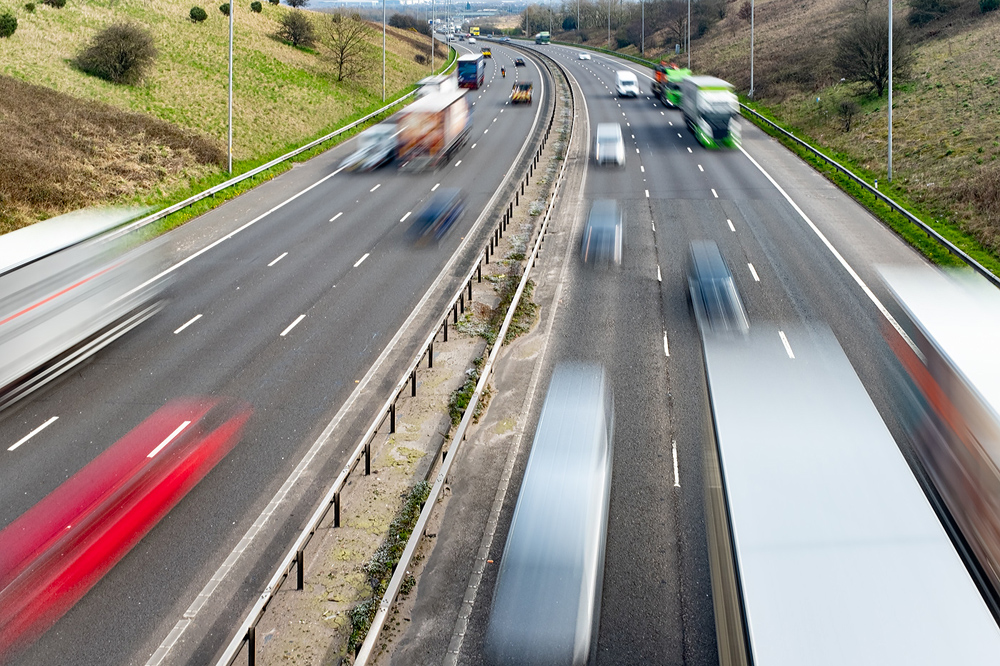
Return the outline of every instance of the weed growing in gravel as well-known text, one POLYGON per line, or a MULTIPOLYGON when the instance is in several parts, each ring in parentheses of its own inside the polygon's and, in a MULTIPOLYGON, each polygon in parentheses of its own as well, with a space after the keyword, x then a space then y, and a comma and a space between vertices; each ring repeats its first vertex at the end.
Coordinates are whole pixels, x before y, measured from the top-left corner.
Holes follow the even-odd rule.
POLYGON ((352 629, 348 644, 348 651, 353 652, 360 648, 369 630, 379 604, 407 542, 416 524, 431 487, 426 481, 419 481, 409 492, 404 494, 404 503, 399 513, 390 524, 389 531, 384 541, 372 556, 362 567, 372 591, 372 595, 354 607, 349 613, 352 629))

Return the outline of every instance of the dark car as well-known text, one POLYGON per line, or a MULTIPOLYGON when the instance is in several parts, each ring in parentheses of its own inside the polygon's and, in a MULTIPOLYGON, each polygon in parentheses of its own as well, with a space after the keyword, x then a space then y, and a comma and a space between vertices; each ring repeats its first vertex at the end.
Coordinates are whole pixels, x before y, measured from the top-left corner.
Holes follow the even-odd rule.
POLYGON ((748 318, 731 272, 714 241, 693 241, 690 246, 690 254, 688 279, 691 305, 697 322, 703 333, 708 331, 746 333, 749 329, 748 318))
POLYGON ((622 264, 623 236, 623 215, 617 201, 602 198, 593 202, 581 240, 581 258, 584 264, 616 266, 622 264))
POLYGON ((441 240, 460 217, 464 209, 464 203, 460 188, 445 188, 437 191, 416 215, 410 229, 410 234, 415 243, 424 243, 441 240))
POLYGON ((514 62, 515 66, 525 66, 525 61, 521 58, 515 58, 514 62))

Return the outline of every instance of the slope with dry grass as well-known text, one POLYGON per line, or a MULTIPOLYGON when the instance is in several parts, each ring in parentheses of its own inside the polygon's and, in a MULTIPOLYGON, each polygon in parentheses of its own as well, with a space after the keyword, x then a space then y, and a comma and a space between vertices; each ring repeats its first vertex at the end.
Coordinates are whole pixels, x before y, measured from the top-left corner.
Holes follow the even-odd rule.
MULTIPOLYGON (((31 14, 10 0, 0 0, 0 13, 9 9, 18 14, 18 30, 10 39, 0 39, 0 73, 14 80, 3 84, 12 90, 21 81, 60 94, 48 96, 26 87, 11 95, 0 92, 0 111, 5 139, 0 144, 0 232, 67 210, 97 203, 165 197, 219 170, 227 136, 228 62, 228 19, 213 5, 206 6, 209 18, 201 24, 187 18, 192 4, 175 0, 71 0, 61 10, 39 3, 31 14), (152 32, 159 55, 150 75, 138 86, 118 86, 77 71, 69 62, 97 31, 113 22, 138 23, 152 32), (176 136, 168 140, 164 123, 173 126, 176 136), (184 139, 203 147, 195 151, 182 145, 184 139), (34 174, 33 183, 20 174, 34 174)), ((234 159, 239 166, 260 162, 324 133, 381 104, 381 25, 372 25, 365 49, 370 63, 354 80, 337 82, 330 52, 321 42, 311 49, 294 48, 276 37, 280 17, 291 9, 265 3, 262 14, 251 13, 248 1, 234 5, 234 159)), ((417 56, 429 54, 429 45, 407 32, 389 29, 386 75, 387 96, 393 97, 429 72, 429 65, 417 64, 417 56)), ((310 11, 321 38, 328 15, 310 11)))

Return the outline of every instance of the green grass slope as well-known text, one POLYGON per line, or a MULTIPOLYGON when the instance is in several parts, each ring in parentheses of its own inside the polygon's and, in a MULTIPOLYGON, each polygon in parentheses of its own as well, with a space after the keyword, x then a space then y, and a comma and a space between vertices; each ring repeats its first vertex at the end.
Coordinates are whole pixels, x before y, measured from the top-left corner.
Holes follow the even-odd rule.
MULTIPOLYGON (((227 137, 228 65, 228 20, 214 4, 205 6, 209 19, 199 24, 187 18, 192 3, 173 0, 71 0, 60 10, 39 3, 31 14, 20 4, 0 0, 0 13, 9 8, 17 14, 19 25, 13 37, 0 40, 0 74, 59 93, 58 114, 36 112, 39 98, 33 95, 4 95, 0 102, 0 118, 7 136, 18 133, 22 140, 0 142, 0 161, 9 160, 12 151, 32 150, 37 161, 58 162, 75 177, 51 184, 61 197, 26 197, 8 173, 0 174, 0 232, 81 206, 128 198, 167 197, 220 174, 219 149, 224 159, 227 137), (139 86, 118 86, 78 71, 70 61, 100 28, 121 20, 136 23, 151 30, 159 54, 150 74, 139 86), (71 129, 75 99, 94 123, 95 109, 106 104, 109 119, 113 110, 129 112, 174 125, 180 131, 216 146, 217 151, 185 151, 156 137, 163 134, 130 121, 124 124, 137 127, 131 134, 107 132, 115 140, 105 141, 99 128, 82 133, 71 129), (160 165, 155 174, 121 187, 79 187, 81 168, 95 179, 119 180, 140 169, 143 160, 160 165), (66 146, 75 142, 81 150, 66 152, 66 146), (84 165, 86 155, 102 157, 84 165)), ((262 14, 251 13, 249 0, 235 5, 233 139, 234 161, 242 168, 258 163, 323 134, 382 104, 381 25, 371 24, 365 48, 368 63, 355 78, 338 82, 331 51, 321 42, 311 49, 294 48, 276 37, 281 15, 292 10, 264 2, 262 14)), ((415 61, 429 54, 428 38, 390 28, 387 59, 387 98, 391 99, 431 72, 429 66, 415 61)), ((321 39, 328 14, 309 12, 321 39)), ((443 63, 447 54, 438 50, 438 65, 443 63)))

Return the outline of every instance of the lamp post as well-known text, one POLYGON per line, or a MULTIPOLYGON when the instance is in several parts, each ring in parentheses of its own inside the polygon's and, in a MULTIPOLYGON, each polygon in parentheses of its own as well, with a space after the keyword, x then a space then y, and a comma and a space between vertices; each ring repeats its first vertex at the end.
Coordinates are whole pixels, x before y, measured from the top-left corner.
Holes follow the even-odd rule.
POLYGON ((386 2, 383 0, 383 66, 382 89, 382 101, 384 102, 386 98, 386 2))
POLYGON ((644 0, 642 0, 641 3, 641 53, 644 57, 644 0))
POLYGON ((436 29, 434 13, 434 2, 432 0, 431 5, 431 32, 430 36, 431 50, 431 60, 432 68, 431 73, 435 72, 435 37, 436 29))
POLYGON ((754 19, 755 15, 754 8, 754 0, 751 0, 751 78, 749 96, 752 100, 754 96, 754 19))
POLYGON ((690 70, 691 66, 690 43, 690 28, 691 6, 691 0, 688 0, 687 30, 687 42, 686 47, 688 58, 688 69, 690 70))
POLYGON ((893 29, 892 0, 889 0, 888 17, 889 22, 888 41, 888 165, 887 170, 888 176, 888 180, 891 184, 892 178, 892 114, 893 92, 893 29))
POLYGON ((611 50, 611 7, 613 0, 608 0, 608 50, 611 50))
POLYGON ((229 8, 229 82, 228 109, 228 173, 232 175, 233 113, 233 17, 235 5, 231 0, 229 8))

